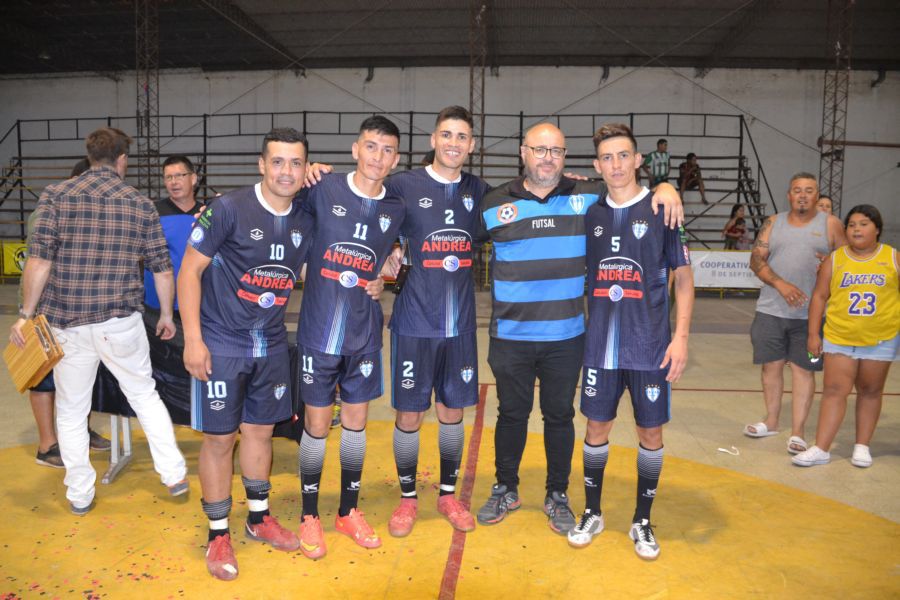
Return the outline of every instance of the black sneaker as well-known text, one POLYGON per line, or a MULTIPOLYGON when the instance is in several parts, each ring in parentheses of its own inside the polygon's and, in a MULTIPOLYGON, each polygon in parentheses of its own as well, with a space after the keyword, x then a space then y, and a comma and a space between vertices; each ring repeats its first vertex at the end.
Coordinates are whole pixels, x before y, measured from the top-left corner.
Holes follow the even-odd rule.
POLYGON ((37 464, 54 468, 64 468, 64 464, 61 457, 58 443, 54 443, 46 452, 41 452, 39 449, 36 455, 36 462, 37 464))
POLYGON ((96 502, 92 501, 89 505, 82 507, 77 507, 74 503, 70 502, 70 510, 74 515, 79 516, 84 516, 94 508, 96 502))
POLYGON ((575 517, 569 506, 569 499, 565 493, 553 491, 545 498, 544 511, 549 517, 548 524, 553 531, 562 535, 567 535, 569 531, 575 527, 576 523, 575 517))
POLYGON ((521 507, 521 502, 516 492, 509 491, 506 485, 500 484, 496 484, 492 487, 491 496, 477 513, 477 521, 484 525, 490 525, 498 523, 504 519, 507 513, 516 510, 521 507))
POLYGON ((88 430, 89 434, 89 444, 90 450, 99 451, 109 451, 111 448, 111 442, 107 439, 95 431, 89 428, 88 430))

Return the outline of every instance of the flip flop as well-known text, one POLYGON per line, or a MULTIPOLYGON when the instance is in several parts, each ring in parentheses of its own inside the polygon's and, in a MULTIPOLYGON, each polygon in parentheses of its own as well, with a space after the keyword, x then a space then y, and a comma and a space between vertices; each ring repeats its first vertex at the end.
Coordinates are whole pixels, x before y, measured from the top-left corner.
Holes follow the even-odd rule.
POLYGON ((791 436, 787 443, 787 449, 788 453, 795 455, 799 454, 807 450, 808 446, 807 442, 801 438, 797 436, 791 436))
POLYGON ((761 438, 776 435, 780 432, 776 431, 770 431, 764 422, 760 422, 755 424, 745 426, 743 430, 744 435, 753 438, 761 438), (751 427, 755 429, 755 432, 750 430, 751 427))

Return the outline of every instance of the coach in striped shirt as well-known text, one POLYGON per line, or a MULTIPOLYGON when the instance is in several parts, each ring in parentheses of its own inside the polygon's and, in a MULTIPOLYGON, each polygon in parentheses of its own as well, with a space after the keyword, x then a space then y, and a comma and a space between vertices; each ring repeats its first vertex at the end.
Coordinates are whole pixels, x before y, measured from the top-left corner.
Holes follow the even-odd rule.
MULTIPOLYGON (((488 525, 500 522, 508 512, 520 508, 518 472, 527 437, 528 420, 533 404, 535 380, 540 380, 540 403, 544 424, 544 439, 547 467, 545 509, 551 529, 564 535, 576 524, 566 496, 574 444, 574 399, 584 349, 585 217, 588 208, 608 194, 604 182, 577 180, 563 176, 566 145, 564 134, 552 124, 542 123, 529 129, 520 150, 525 175, 493 189, 485 196, 481 209, 482 222, 494 245, 490 268, 493 300, 488 361, 496 378, 499 407, 495 436, 496 481, 490 497, 478 514, 478 522, 488 525)), ((680 213, 680 200, 673 186, 663 183, 653 201, 677 207, 680 213)))

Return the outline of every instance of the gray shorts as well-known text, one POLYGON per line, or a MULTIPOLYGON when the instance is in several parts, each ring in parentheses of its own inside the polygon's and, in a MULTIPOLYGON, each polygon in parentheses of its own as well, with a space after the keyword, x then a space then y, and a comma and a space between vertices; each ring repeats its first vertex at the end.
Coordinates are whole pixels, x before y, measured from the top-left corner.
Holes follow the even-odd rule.
POLYGON ((751 338, 753 349, 753 364, 761 364, 783 360, 787 360, 796 365, 808 371, 821 371, 823 361, 811 362, 807 352, 808 323, 807 319, 793 319, 783 318, 763 313, 756 312, 751 328, 751 338))

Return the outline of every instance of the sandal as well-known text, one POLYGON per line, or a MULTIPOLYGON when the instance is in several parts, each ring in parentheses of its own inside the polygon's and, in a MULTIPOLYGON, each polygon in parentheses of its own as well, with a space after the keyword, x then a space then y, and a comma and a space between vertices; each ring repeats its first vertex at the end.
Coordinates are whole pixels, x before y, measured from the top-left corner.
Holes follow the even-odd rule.
POLYGON ((808 449, 808 444, 801 438, 797 436, 791 436, 787 443, 787 449, 788 453, 795 455, 804 452, 808 449))
POLYGON ((776 431, 770 431, 764 422, 758 422, 760 423, 745 425, 743 431, 744 435, 754 438, 761 438, 776 435, 780 432, 776 431))

